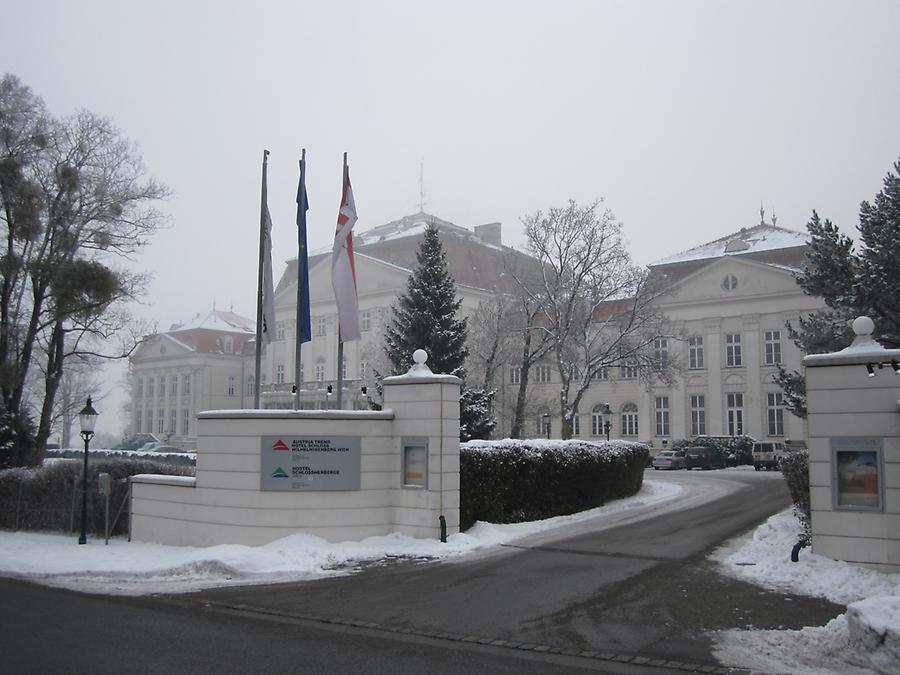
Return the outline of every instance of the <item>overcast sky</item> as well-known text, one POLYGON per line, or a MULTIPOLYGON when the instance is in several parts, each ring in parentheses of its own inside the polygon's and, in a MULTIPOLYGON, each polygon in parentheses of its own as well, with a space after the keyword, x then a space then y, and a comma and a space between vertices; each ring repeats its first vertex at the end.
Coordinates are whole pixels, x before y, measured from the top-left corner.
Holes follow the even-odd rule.
POLYGON ((861 199, 871 199, 900 153, 900 3, 891 0, 842 2, 515 2, 387 2, 131 2, 30 0, 4 3, 0 67, 19 76, 60 116, 83 107, 113 119, 126 137, 139 143, 149 172, 175 191, 164 207, 172 226, 158 235, 136 265, 156 274, 140 316, 157 321, 161 329, 217 306, 254 318, 262 149, 270 149, 269 206, 273 216, 276 277, 296 250, 295 199, 300 148, 307 148, 310 247, 331 244, 340 196, 341 156, 347 151, 362 231, 419 210, 420 164, 424 162, 425 210, 463 226, 502 221, 504 244, 522 245, 520 216, 574 199, 585 203, 600 197, 624 224, 634 260, 644 264, 759 222, 760 202, 782 227, 803 230, 814 208, 852 233, 861 199))

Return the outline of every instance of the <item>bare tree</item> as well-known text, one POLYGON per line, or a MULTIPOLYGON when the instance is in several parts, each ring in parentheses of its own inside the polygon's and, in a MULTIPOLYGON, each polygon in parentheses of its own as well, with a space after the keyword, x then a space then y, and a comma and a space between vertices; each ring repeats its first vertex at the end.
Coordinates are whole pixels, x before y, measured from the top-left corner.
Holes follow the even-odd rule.
POLYGON ((540 262, 540 278, 530 284, 522 284, 522 290, 533 304, 535 327, 545 334, 560 377, 559 403, 563 438, 571 438, 574 415, 593 378, 604 368, 619 364, 635 367, 648 377, 652 375, 668 378, 673 364, 654 347, 666 331, 666 319, 654 309, 653 302, 660 292, 648 282, 648 271, 632 264, 624 242, 621 225, 610 210, 601 207, 600 200, 583 207, 571 200, 566 208, 550 208, 546 214, 539 212, 523 219, 529 252, 540 262))
POLYGON ((150 205, 168 194, 167 189, 146 175, 138 152, 109 121, 84 110, 61 120, 47 114, 43 102, 16 78, 7 74, 0 82, 0 221, 6 246, 2 253, 2 284, 0 288, 0 392, 5 413, 24 430, 33 416, 38 418, 36 435, 27 442, 23 433, 10 456, 0 458, 0 463, 24 464, 37 462, 52 428, 55 402, 68 356, 90 353, 99 358, 119 358, 133 350, 134 342, 117 343, 110 338, 124 334, 132 323, 124 304, 142 292, 146 279, 116 264, 131 259, 163 222, 163 215, 150 205), (37 361, 44 365, 44 376, 36 410, 23 406, 30 372, 37 361))

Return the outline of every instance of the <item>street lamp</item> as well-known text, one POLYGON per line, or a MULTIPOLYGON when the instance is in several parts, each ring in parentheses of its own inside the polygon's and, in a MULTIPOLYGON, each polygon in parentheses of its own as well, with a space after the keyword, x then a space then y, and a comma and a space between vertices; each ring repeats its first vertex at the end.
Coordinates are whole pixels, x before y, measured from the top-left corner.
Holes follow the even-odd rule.
POLYGON ((604 420, 603 425, 604 431, 606 435, 606 440, 609 441, 610 439, 610 432, 612 424, 610 420, 612 415, 611 409, 608 403, 604 403, 602 411, 603 419, 604 420))
POLYGON ((86 532, 87 524, 87 495, 88 473, 88 464, 89 442, 94 434, 94 429, 98 412, 92 408, 91 399, 89 396, 85 407, 80 411, 79 415, 81 430, 81 435, 84 440, 84 458, 82 484, 82 502, 81 525, 81 533, 78 542, 80 544, 86 544, 87 540, 86 532))
POLYGON ((546 436, 549 441, 550 438, 550 432, 551 434, 550 423, 551 415, 548 413, 544 413, 542 416, 543 423, 546 431, 546 436))

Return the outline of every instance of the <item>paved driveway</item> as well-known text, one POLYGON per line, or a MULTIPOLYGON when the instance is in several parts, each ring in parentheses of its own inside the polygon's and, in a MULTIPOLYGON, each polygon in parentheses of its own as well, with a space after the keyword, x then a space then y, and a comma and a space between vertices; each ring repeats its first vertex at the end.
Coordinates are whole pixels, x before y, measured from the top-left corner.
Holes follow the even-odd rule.
POLYGON ((246 613, 307 619, 326 625, 354 625, 384 633, 426 636, 448 641, 489 643, 510 649, 573 654, 609 662, 714 670, 716 666, 705 631, 734 628, 797 628, 825 623, 845 609, 826 601, 775 593, 719 575, 707 554, 728 539, 740 535, 790 504, 781 475, 738 471, 701 472, 647 473, 647 480, 673 480, 685 486, 685 497, 677 502, 625 514, 612 521, 585 522, 569 528, 531 537, 464 561, 435 563, 404 563, 368 568, 356 575, 304 583, 213 590, 186 596, 191 601, 246 613))

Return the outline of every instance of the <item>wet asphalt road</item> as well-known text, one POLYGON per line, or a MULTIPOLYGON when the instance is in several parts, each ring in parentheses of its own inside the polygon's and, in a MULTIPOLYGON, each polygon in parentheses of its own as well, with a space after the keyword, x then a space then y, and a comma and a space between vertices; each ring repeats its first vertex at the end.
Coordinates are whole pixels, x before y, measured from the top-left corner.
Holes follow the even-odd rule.
POLYGON ((663 507, 653 517, 596 532, 585 528, 563 539, 541 536, 504 547, 501 553, 463 562, 404 564, 370 568, 352 576, 278 586, 220 589, 186 596, 192 601, 260 613, 268 612, 326 622, 347 621, 376 624, 383 630, 445 635, 452 641, 463 637, 547 646, 551 649, 588 650, 648 659, 716 665, 706 631, 737 628, 798 628, 808 625, 822 625, 845 609, 827 601, 773 592, 717 574, 716 565, 707 559, 710 552, 728 539, 743 533, 789 505, 789 497, 779 473, 727 472, 676 472, 665 477, 648 471, 648 478, 680 481, 700 496, 705 491, 719 495, 714 501, 684 508, 663 507))

